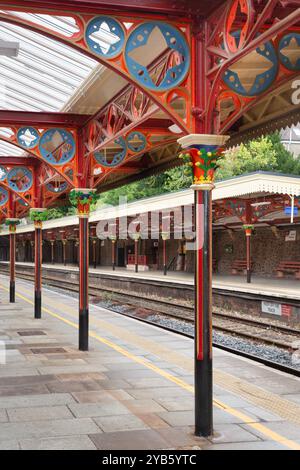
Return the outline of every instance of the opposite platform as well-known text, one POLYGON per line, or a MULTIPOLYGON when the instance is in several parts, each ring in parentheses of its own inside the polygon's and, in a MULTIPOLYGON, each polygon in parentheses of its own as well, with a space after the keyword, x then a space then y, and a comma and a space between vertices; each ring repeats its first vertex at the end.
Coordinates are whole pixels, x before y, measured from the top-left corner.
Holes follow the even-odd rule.
POLYGON ((214 406, 215 435, 209 439, 196 438, 193 434, 193 340, 183 337, 94 306, 90 307, 90 352, 77 351, 77 300, 45 288, 43 295, 43 319, 33 320, 32 283, 25 281, 17 281, 17 303, 13 305, 7 302, 8 277, 0 275, 0 339, 6 347, 6 364, 0 364, 0 449, 7 449, 248 449, 300 449, 300 380, 239 357, 214 349, 214 356, 214 406))

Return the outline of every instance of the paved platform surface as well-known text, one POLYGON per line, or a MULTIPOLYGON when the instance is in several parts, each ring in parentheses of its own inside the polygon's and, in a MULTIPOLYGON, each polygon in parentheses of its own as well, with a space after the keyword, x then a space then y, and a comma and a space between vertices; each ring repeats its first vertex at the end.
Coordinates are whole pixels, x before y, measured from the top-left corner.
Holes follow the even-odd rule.
MULTIPOLYGON (((239 357, 214 349, 214 436, 208 439, 196 438, 193 434, 193 341, 180 336, 94 306, 90 307, 90 352, 77 351, 77 300, 44 288, 43 295, 43 319, 33 320, 33 283, 17 281, 17 304, 8 304, 8 277, 0 275, 0 339, 6 348, 6 363, 0 364, 0 449, 208 449, 300 449, 300 380, 239 357)), ((4 359, 2 350, 0 361, 4 359)))
MULTIPOLYGON (((267 278, 252 276, 252 280, 251 284, 247 284, 245 275, 229 275, 213 274, 213 288, 234 291, 250 293, 296 300, 300 300, 300 281, 296 279, 278 278, 267 278)), ((117 268, 113 272, 111 267, 100 267, 96 269, 90 268, 90 274, 97 273, 112 276, 121 276, 127 278, 151 279, 163 282, 169 282, 190 285, 194 285, 194 277, 192 273, 170 271, 165 277, 161 271, 148 271, 135 273, 135 272, 126 270, 126 268, 117 268)), ((78 271, 78 267, 70 265, 65 267, 61 264, 48 264, 44 263, 43 268, 74 271, 78 271)), ((24 263, 18 262, 17 265, 29 265, 33 267, 34 263, 24 263)))

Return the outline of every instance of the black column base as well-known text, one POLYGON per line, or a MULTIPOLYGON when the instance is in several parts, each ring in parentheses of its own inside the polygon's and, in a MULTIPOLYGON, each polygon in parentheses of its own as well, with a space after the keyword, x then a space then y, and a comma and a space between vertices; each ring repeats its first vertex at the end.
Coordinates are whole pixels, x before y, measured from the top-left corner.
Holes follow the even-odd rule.
POLYGON ((84 309, 79 310, 79 350, 82 351, 88 351, 89 347, 89 312, 88 308, 84 309))
POLYGON ((251 283, 251 271, 249 270, 247 270, 247 283, 251 283))
POLYGON ((195 436, 208 437, 213 435, 213 396, 212 389, 213 391, 212 374, 212 361, 208 358, 201 361, 196 359, 195 368, 195 436))
POLYGON ((114 262, 112 266, 113 271, 115 271, 116 266, 114 262))
POLYGON ((37 319, 41 319, 41 292, 39 292, 35 291, 34 302, 34 318, 37 319))
POLYGON ((138 273, 138 265, 135 265, 135 272, 138 273))
POLYGON ((166 275, 167 275, 167 267, 165 264, 164 267, 163 274, 166 275))
POLYGON ((9 295, 10 303, 15 303, 15 283, 14 281, 10 281, 10 286, 9 295))

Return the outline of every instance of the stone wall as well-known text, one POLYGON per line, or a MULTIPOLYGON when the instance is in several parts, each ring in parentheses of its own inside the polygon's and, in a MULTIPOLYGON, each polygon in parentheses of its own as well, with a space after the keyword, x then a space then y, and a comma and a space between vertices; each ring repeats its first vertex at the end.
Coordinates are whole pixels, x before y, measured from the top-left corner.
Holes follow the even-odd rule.
MULTIPOLYGON (((275 271, 280 261, 293 260, 300 261, 300 229, 297 227, 296 241, 284 241, 290 230, 285 228, 278 228, 276 236, 269 227, 256 228, 251 238, 251 247, 253 266, 253 273, 259 275, 266 277, 272 277, 277 275, 275 271)), ((234 260, 241 259, 246 259, 246 238, 243 230, 230 233, 227 229, 214 233, 213 253, 213 257, 217 259, 218 272, 222 274, 231 274, 231 267, 234 260)))

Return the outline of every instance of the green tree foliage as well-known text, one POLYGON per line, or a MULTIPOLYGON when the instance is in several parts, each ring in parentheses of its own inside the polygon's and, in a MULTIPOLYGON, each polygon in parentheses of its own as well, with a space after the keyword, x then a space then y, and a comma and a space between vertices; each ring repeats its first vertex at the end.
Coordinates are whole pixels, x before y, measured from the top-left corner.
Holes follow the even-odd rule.
POLYGON ((300 173, 300 160, 287 150, 281 142, 279 133, 276 133, 265 137, 242 144, 237 148, 231 150, 226 153, 225 157, 221 160, 219 169, 217 170, 216 177, 218 181, 232 176, 236 176, 255 171, 270 171, 274 172, 299 175, 300 173))
POLYGON ((70 206, 61 206, 63 207, 52 208, 47 211, 47 218, 48 220, 53 219, 55 219, 71 215, 75 215, 76 214, 76 210, 74 207, 70 206))

